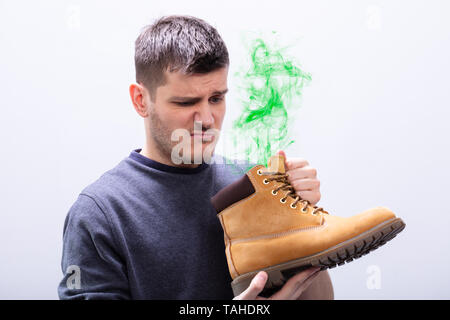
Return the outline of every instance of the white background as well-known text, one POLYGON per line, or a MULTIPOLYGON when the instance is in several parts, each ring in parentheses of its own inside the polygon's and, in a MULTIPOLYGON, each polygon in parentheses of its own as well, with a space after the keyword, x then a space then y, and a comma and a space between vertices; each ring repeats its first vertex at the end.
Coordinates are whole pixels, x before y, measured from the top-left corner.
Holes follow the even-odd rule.
POLYGON ((449 109, 450 5, 448 1, 129 1, 4 1, 0 2, 0 131, 2 155, 0 169, 0 299, 57 299, 57 286, 61 278, 62 227, 68 210, 82 189, 129 154, 132 149, 142 147, 144 140, 143 122, 130 103, 127 86, 134 81, 134 41, 142 27, 161 15, 174 14, 189 14, 205 19, 218 29, 228 46, 232 67, 225 130, 238 114, 241 106, 232 74, 247 58, 240 37, 247 31, 278 31, 287 42, 295 43, 290 52, 312 76, 311 85, 305 88, 302 103, 296 114, 293 135, 296 143, 286 151, 289 156, 305 157, 318 171, 322 194, 320 205, 335 215, 349 216, 371 207, 381 205, 389 207, 406 221, 406 229, 391 242, 365 257, 330 271, 337 299, 450 299, 450 243, 448 199, 450 195, 449 109))

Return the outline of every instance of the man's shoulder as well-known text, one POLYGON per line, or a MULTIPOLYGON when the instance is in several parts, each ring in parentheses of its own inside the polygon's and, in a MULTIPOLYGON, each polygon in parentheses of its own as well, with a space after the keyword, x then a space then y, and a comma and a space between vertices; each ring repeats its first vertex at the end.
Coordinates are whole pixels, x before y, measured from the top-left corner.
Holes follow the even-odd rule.
POLYGON ((105 215, 108 210, 108 202, 114 201, 114 199, 120 198, 120 193, 122 192, 129 175, 126 171, 131 170, 127 166, 124 159, 115 166, 102 174, 93 181, 83 188, 70 208, 66 219, 83 222, 95 220, 101 220, 105 219, 105 215))
POLYGON ((66 225, 69 223, 76 225, 83 225, 90 222, 94 220, 98 220, 103 218, 103 213, 101 208, 95 198, 88 194, 80 193, 77 198, 71 206, 67 214, 66 219, 66 225))
POLYGON ((115 166, 102 174, 92 182, 85 186, 80 193, 82 195, 86 195, 94 199, 99 198, 103 198, 114 195, 123 190, 132 178, 134 174, 133 169, 128 162, 127 159, 124 159, 115 166))

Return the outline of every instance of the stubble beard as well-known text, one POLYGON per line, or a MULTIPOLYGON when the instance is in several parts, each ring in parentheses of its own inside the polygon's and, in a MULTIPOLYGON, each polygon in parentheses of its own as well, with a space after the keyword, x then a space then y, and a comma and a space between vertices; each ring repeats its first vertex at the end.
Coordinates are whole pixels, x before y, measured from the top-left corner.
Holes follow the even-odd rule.
POLYGON ((150 133, 152 138, 159 153, 163 158, 167 160, 171 160, 171 154, 173 146, 172 145, 171 136, 172 132, 167 126, 166 127, 159 117, 155 111, 150 110, 149 114, 150 122, 149 120, 150 126, 150 133))
MULTIPOLYGON (((172 130, 167 127, 156 112, 153 110, 149 110, 149 116, 150 134, 156 148, 160 156, 174 164, 172 159, 173 153, 172 155, 173 148, 180 142, 176 141, 172 141, 172 130)), ((206 161, 208 164, 215 152, 215 146, 217 142, 219 132, 220 131, 216 130, 215 134, 218 134, 214 137, 214 141, 204 142, 205 143, 200 142, 200 150, 196 150, 192 145, 194 137, 190 137, 189 145, 191 146, 191 159, 186 159, 187 162, 183 163, 189 166, 195 162, 195 153, 197 152, 201 158, 201 162, 206 161), (209 155, 203 155, 204 150, 209 155), (203 148, 209 147, 210 148, 207 150, 203 148), (212 142, 213 146, 209 146, 212 142)), ((190 131, 186 129, 188 132, 190 131)))

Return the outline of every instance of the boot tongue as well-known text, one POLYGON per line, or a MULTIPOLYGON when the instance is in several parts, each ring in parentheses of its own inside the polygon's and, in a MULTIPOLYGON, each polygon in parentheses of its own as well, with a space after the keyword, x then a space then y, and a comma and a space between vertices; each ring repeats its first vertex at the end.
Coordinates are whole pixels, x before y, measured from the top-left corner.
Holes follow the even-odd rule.
POLYGON ((263 168, 262 171, 266 174, 274 174, 279 173, 284 174, 285 172, 285 165, 284 167, 285 160, 284 156, 280 155, 274 155, 269 158, 267 168, 263 168))

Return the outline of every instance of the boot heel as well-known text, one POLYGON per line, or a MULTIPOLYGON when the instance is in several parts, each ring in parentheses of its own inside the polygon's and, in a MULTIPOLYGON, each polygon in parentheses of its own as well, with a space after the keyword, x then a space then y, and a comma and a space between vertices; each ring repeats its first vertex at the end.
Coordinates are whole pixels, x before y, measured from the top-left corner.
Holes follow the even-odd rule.
POLYGON ((276 292, 280 290, 283 285, 293 276, 302 271, 311 267, 311 263, 307 265, 293 267, 291 266, 288 267, 275 269, 272 267, 254 272, 242 275, 233 280, 231 284, 234 295, 236 296, 240 294, 248 288, 255 275, 260 271, 264 271, 268 274, 268 278, 265 286, 263 290, 259 295, 263 297, 269 297, 276 292))

